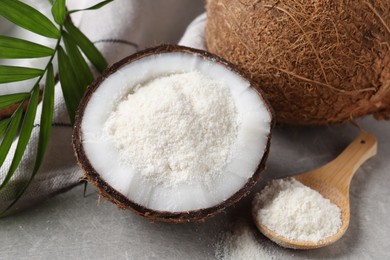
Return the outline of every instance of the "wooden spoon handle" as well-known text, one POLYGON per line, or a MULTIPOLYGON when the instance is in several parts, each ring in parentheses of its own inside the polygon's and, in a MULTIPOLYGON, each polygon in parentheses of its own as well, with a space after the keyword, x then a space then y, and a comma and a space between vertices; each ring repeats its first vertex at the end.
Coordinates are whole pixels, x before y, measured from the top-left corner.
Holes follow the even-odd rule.
POLYGON ((352 177, 356 171, 365 161, 373 156, 377 154, 377 141, 376 137, 368 132, 364 132, 356 138, 337 158, 327 165, 328 170, 332 171, 334 173, 333 176, 332 181, 342 184, 349 185, 352 177))

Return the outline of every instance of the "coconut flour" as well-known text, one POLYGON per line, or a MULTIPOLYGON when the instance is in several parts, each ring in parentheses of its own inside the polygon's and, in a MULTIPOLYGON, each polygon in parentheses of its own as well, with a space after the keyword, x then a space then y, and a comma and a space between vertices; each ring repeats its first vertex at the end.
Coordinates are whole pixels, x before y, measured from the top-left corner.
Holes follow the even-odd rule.
POLYGON ((158 77, 148 82, 138 85, 131 94, 119 102, 117 108, 109 117, 105 124, 103 132, 108 138, 112 140, 119 152, 121 161, 133 167, 144 177, 156 184, 164 184, 170 186, 184 182, 189 183, 195 182, 210 183, 210 179, 219 174, 230 160, 231 152, 237 136, 237 113, 229 87, 222 83, 209 78, 199 72, 193 72, 181 73, 158 77))
POLYGON ((316 191, 306 186, 292 178, 273 180, 269 185, 268 185, 255 197, 253 206, 257 216, 257 221, 276 233, 288 239, 301 241, 316 242, 320 241, 336 233, 342 224, 341 219, 341 209, 316 191))
POLYGON ((218 260, 259 260, 282 259, 289 255, 289 253, 277 251, 273 245, 263 237, 259 235, 259 233, 253 225, 242 219, 239 219, 231 230, 222 234, 216 245, 215 256, 218 260))

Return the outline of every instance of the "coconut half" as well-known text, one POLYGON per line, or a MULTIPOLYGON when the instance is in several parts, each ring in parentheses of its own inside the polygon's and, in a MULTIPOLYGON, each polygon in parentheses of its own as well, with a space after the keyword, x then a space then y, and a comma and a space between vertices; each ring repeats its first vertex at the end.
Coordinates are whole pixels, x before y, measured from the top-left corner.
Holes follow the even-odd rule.
MULTIPOLYGON (((222 59, 207 52, 185 47, 172 45, 164 45, 145 50, 125 58, 108 69, 90 86, 82 100, 76 116, 73 140, 74 147, 78 162, 83 169, 88 180, 97 186, 101 194, 120 208, 129 209, 142 216, 153 220, 179 223, 181 222, 198 221, 214 215, 240 200, 244 196, 248 194, 259 178, 261 172, 264 168, 269 149, 272 124, 272 112, 266 100, 241 73, 233 65, 222 59), (236 128, 235 137, 229 148, 229 157, 219 172, 205 182, 201 177, 189 182, 183 181, 175 185, 167 185, 145 176, 142 169, 122 160, 123 155, 114 141, 105 135, 106 124, 121 102, 143 90, 142 86, 154 79, 172 75, 197 72, 207 78, 226 86, 236 111, 236 128)), ((157 120, 152 117, 145 120, 157 120)), ((144 167, 153 167, 156 165, 148 165, 144 167)), ((161 103, 165 100, 161 95, 161 103)), ((177 149, 182 148, 177 143, 177 149)), ((132 145, 130 142, 123 145, 132 145)))

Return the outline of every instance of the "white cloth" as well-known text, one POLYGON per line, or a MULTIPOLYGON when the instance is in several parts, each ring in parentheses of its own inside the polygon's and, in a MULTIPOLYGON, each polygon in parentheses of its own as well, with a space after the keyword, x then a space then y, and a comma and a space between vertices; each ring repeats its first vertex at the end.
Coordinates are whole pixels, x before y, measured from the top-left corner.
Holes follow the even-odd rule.
MULTIPOLYGON (((83 31, 105 56, 109 65, 141 49, 162 43, 175 43, 180 37, 186 26, 196 15, 200 13, 199 4, 192 0, 116 0, 98 10, 75 13, 72 17, 73 22, 83 31)), ((47 198, 78 184, 83 173, 76 162, 71 144, 72 136, 72 130, 63 98, 60 85, 58 83, 55 88, 55 103, 53 125, 51 139, 42 165, 34 180, 18 203, 13 207, 12 212, 31 206, 47 198)), ((31 139, 21 163, 7 187, 0 192, 0 211, 7 207, 14 199, 17 191, 28 179, 31 174, 34 165, 39 133, 39 125, 41 106, 39 106, 31 139)), ((4 179, 12 160, 17 142, 15 141, 0 171, 0 182, 4 179)), ((94 5, 97 1, 92 0, 84 1, 68 0, 68 6, 70 10, 83 8, 94 5)), ((38 8, 47 15, 48 9, 39 5, 37 1, 24 0, 29 4, 38 8)), ((26 91, 26 85, 18 89, 14 87, 14 92, 26 91)), ((37 62, 34 67, 40 67, 37 62)), ((191 45, 188 38, 187 45, 191 45)))
POLYGON ((199 15, 187 28, 179 43, 179 45, 187 46, 193 48, 206 50, 204 34, 207 15, 204 13, 200 15, 199 15))

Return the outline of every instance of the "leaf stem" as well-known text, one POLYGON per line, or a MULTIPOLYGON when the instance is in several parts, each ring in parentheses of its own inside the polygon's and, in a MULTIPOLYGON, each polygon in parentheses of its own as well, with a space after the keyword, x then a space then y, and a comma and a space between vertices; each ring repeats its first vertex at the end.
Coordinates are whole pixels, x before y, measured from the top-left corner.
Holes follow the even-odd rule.
MULTIPOLYGON (((40 82, 48 69, 54 58, 57 52, 57 50, 61 42, 62 38, 62 32, 63 30, 61 25, 60 28, 61 35, 57 40, 56 44, 54 48, 54 52, 53 54, 50 58, 44 69, 44 73, 40 76, 34 85, 34 86, 40 83, 40 82)), ((32 93, 34 88, 33 87, 30 91, 30 96, 32 93)))

